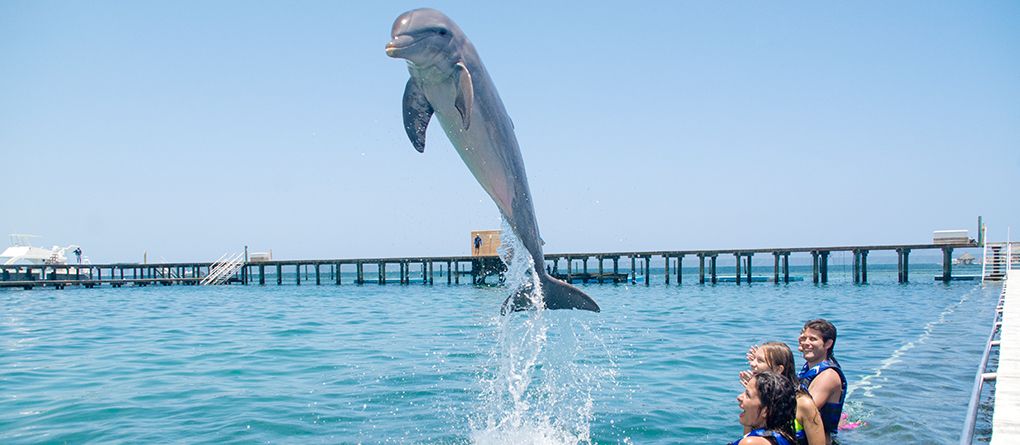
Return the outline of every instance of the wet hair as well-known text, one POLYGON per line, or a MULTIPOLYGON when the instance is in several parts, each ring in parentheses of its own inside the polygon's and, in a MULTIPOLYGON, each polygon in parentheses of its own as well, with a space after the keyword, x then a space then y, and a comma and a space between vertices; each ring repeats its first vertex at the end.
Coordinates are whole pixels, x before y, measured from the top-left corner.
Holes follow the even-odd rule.
POLYGON ((796 393, 796 384, 788 378, 770 371, 763 371, 755 374, 756 387, 761 407, 765 409, 765 429, 783 434, 793 443, 795 435, 793 428, 797 408, 796 393))
POLYGON ((764 343, 758 347, 763 352, 768 368, 774 370, 779 366, 784 366, 781 375, 789 379, 796 384, 799 380, 794 361, 794 356, 789 346, 782 342, 773 342, 764 343))
POLYGON ((832 323, 824 319, 815 319, 806 322, 802 330, 802 332, 810 328, 819 331, 821 334, 823 341, 831 340, 832 344, 827 349, 827 359, 839 364, 834 355, 834 348, 837 336, 837 329, 832 323))

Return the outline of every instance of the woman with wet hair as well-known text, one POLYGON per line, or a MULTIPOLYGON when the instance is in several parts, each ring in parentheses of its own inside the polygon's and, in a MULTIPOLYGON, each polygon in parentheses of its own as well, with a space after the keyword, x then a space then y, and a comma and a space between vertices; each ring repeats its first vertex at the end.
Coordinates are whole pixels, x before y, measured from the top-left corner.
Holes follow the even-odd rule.
POLYGON ((796 387, 787 377, 781 376, 771 371, 762 371, 751 376, 746 385, 744 391, 736 398, 742 411, 739 417, 741 423, 749 432, 730 445, 791 445, 795 443, 793 425, 796 412, 796 387))
MULTIPOLYGON (((794 424, 795 439, 799 445, 826 445, 828 437, 826 433, 818 410, 808 391, 800 387, 793 354, 789 346, 781 342, 768 342, 758 346, 753 347, 749 354, 750 371, 745 371, 740 374, 742 382, 746 382, 752 376, 754 372, 771 371, 786 378, 797 388, 796 397, 796 414, 794 424)), ((750 431, 745 428, 745 433, 750 431)))

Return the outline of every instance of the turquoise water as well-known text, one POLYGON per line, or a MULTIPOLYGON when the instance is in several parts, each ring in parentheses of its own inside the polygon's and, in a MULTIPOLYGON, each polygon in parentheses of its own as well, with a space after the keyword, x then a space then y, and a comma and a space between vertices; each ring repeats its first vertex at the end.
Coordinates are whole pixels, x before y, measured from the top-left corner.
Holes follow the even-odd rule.
MULTIPOLYGON (((849 412, 867 426, 841 434, 842 443, 956 443, 999 288, 969 282, 935 283, 936 266, 912 265, 910 285, 896 284, 895 267, 871 265, 869 286, 854 286, 844 269, 832 268, 829 285, 812 285, 808 267, 791 268, 807 281, 777 286, 769 283, 696 285, 696 269, 685 269, 685 285, 664 286, 660 270, 650 285, 581 285, 604 308, 601 314, 561 311, 519 313, 503 319, 496 314, 508 290, 497 287, 449 286, 438 275, 434 286, 366 285, 322 285, 120 288, 0 291, 0 443, 88 442, 117 443, 636 443, 724 443, 740 436, 737 373, 747 365, 743 358, 747 345, 768 340, 794 341, 804 320, 825 316, 841 330, 836 350, 850 380, 849 412)), ((771 268, 755 268, 756 274, 771 275, 771 268)))

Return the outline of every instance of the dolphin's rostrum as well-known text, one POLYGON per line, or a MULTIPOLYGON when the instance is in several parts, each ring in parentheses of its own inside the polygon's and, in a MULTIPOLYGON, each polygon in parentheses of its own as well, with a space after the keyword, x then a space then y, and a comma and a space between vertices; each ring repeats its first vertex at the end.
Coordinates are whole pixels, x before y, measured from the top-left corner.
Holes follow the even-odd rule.
MULTIPOLYGON (((403 100, 404 127, 414 147, 420 152, 424 152, 426 129, 433 114, 437 117, 446 134, 471 172, 496 204, 514 232, 533 258, 535 271, 542 285, 545 307, 549 309, 582 309, 599 312, 599 306, 580 289, 551 277, 545 270, 542 246, 523 162, 511 122, 499 96, 474 47, 457 25, 441 12, 431 9, 416 9, 400 15, 392 27, 392 39, 385 48, 388 56, 407 60, 410 77, 406 85, 403 100)), ((528 295, 516 294, 504 301, 503 310, 522 310, 530 306, 528 295)))

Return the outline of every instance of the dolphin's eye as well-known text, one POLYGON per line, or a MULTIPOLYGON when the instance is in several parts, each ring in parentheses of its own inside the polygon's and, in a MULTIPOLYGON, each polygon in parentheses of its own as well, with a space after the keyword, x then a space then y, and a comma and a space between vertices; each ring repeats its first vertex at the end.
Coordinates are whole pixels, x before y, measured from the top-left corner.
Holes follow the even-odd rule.
POLYGON ((447 30, 445 29, 440 29, 439 28, 438 33, 443 36, 447 35, 447 30))

